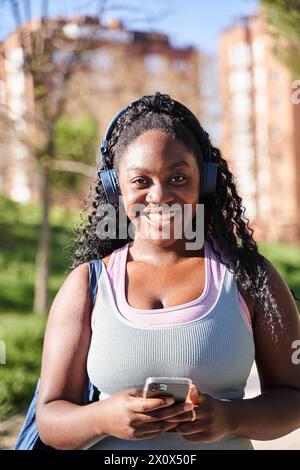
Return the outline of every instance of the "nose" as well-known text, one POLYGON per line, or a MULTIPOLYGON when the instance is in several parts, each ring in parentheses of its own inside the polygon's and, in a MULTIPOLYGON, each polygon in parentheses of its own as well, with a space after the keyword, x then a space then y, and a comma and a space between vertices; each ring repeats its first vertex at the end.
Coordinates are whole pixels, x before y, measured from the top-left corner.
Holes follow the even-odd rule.
POLYGON ((173 199, 170 194, 169 190, 163 184, 159 182, 156 182, 151 185, 147 193, 146 200, 147 204, 168 204, 173 201, 173 199))

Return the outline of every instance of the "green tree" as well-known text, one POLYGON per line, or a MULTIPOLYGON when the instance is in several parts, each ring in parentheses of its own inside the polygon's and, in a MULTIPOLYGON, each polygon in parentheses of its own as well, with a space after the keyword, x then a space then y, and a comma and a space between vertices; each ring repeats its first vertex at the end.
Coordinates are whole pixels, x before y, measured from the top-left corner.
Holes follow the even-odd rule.
POLYGON ((274 52, 284 64, 288 66, 294 78, 299 78, 300 74, 300 0, 261 0, 261 3, 267 13, 267 17, 270 23, 274 28, 274 34, 276 37, 276 44, 274 47, 274 52))
MULTIPOLYGON (((96 32, 99 27, 88 37, 70 38, 60 23, 52 20, 48 17, 48 0, 44 0, 41 4, 41 15, 38 28, 31 22, 30 11, 22 8, 30 6, 30 2, 20 2, 16 0, 7 0, 11 7, 17 28, 13 34, 15 38, 16 49, 19 53, 19 67, 23 69, 26 81, 31 84, 30 91, 32 98, 32 104, 23 117, 30 128, 27 137, 26 145, 30 147, 31 154, 35 156, 40 180, 39 189, 42 208, 42 218, 36 260, 36 278, 33 311, 39 314, 46 314, 48 306, 49 237, 50 239, 49 213, 54 182, 66 191, 72 183, 79 185, 80 181, 78 174, 91 176, 92 167, 87 163, 92 161, 91 155, 95 142, 92 137, 96 134, 96 125, 87 118, 80 117, 77 121, 69 120, 65 117, 69 86, 72 78, 81 68, 84 53, 91 50, 96 32), (66 142, 69 136, 73 141, 66 142), (26 10, 25 18, 27 22, 23 18, 26 10)), ((100 0, 99 5, 99 16, 102 16, 106 0, 100 0)), ((3 47, 1 52, 6 61, 10 59, 3 47)))
MULTIPOLYGON (((77 116, 71 118, 67 116, 62 116, 58 118, 54 125, 53 138, 53 159, 43 162, 51 168, 50 179, 50 186, 60 191, 71 190, 81 190, 84 175, 89 176, 94 176, 95 155, 99 138, 98 126, 98 122, 85 113, 82 113, 77 116)), ((45 155, 45 151, 43 147, 40 150, 41 155, 45 155)))

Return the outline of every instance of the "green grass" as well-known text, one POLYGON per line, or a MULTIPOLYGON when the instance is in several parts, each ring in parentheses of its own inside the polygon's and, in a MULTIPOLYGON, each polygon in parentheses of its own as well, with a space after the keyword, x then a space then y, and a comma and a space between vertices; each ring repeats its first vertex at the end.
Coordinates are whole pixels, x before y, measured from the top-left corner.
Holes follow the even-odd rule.
POLYGON ((0 365, 0 420, 5 418, 27 408, 33 392, 40 370, 41 351, 46 318, 41 317, 28 313, 23 315, 19 313, 9 313, 0 315, 0 323, 1 339, 5 342, 6 348, 6 365, 0 365))
MULTIPOLYGON (((35 205, 24 205, 13 203, 0 195, 0 339, 6 343, 6 365, 0 365, 0 420, 28 408, 40 370, 40 366, 43 336, 46 319, 32 314, 32 308, 34 288, 34 267, 41 213, 40 208, 35 205)), ((66 248, 71 242, 73 226, 79 221, 79 214, 73 214, 60 208, 54 208, 51 212, 51 241, 50 274, 49 284, 50 288, 49 306, 68 272, 67 264, 66 248)), ((300 297, 300 251, 299 247, 282 244, 260 245, 261 251, 277 268, 290 287, 295 290, 297 296, 300 297)))
MULTIPOLYGON (((0 195, 0 339, 6 343, 6 365, 0 365, 0 420, 8 417, 24 409, 29 405, 40 370, 42 343, 46 319, 32 314, 34 287, 35 261, 41 215, 41 209, 35 204, 17 204, 0 195)), ((66 250, 72 239, 72 229, 79 219, 79 214, 73 214, 61 208, 54 207, 50 214, 51 236, 50 274, 49 283, 49 306, 68 272, 68 263, 66 250)))
MULTIPOLYGON (((261 253, 274 264, 274 265, 288 284, 290 288, 294 290, 297 298, 300 298, 300 246, 293 246, 286 244, 282 243, 280 244, 260 244, 261 253)), ((298 309, 300 304, 298 303, 298 309)))
MULTIPOLYGON (((35 262, 41 216, 40 208, 34 205, 23 205, 14 203, 0 195, 0 211, 1 215, 0 226, 0 314, 6 312, 7 310, 17 312, 31 311, 33 302, 35 262)), ((56 206, 50 213, 51 233, 50 280, 49 285, 50 289, 49 304, 50 305, 64 277, 68 271, 68 264, 66 250, 71 241, 73 226, 79 221, 79 214, 75 215, 56 206)))

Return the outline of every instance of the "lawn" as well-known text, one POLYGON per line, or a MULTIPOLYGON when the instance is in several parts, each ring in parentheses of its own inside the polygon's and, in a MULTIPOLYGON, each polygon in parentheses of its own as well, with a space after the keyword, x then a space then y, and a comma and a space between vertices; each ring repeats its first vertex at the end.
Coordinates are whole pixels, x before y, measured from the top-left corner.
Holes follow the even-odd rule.
MULTIPOLYGON (((39 223, 41 215, 39 207, 32 205, 23 205, 14 203, 0 196, 0 248, 0 339, 6 343, 6 365, 0 365, 0 420, 25 409, 29 404, 39 372, 43 335, 46 319, 32 314, 32 307, 34 287, 34 265, 37 242, 39 223)), ((49 282, 50 292, 49 306, 68 272, 68 265, 66 249, 71 242, 73 225, 79 221, 79 214, 74 214, 57 207, 51 210, 51 234, 50 278, 49 282)), ((296 294, 300 298, 300 248, 283 244, 261 245, 261 252, 273 262, 291 288, 295 290, 296 294)))
MULTIPOLYGON (((0 365, 0 420, 26 408, 32 395, 36 380, 39 374, 42 343, 46 319, 33 314, 32 309, 34 289, 34 274, 35 258, 41 212, 38 206, 31 204, 27 205, 17 204, 0 195, 0 211, 1 215, 0 226, 0 340, 5 341, 6 351, 6 365, 0 365)), ((49 294, 49 306, 68 272, 68 264, 67 247, 71 244, 73 226, 78 223, 79 215, 75 215, 56 206, 50 213, 51 229, 51 244, 49 294)))

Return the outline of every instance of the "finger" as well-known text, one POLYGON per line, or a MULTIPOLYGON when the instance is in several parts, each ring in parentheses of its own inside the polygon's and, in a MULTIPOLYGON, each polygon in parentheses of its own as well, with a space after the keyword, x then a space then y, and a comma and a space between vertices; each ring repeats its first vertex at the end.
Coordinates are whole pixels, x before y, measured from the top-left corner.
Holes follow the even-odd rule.
POLYGON ((189 390, 188 401, 190 401, 194 404, 199 404, 201 400, 204 396, 201 393, 195 384, 192 384, 189 390))
POLYGON ((189 419, 191 419, 191 410, 193 409, 193 405, 190 403, 182 403, 171 406, 152 412, 147 413, 147 417, 148 416, 155 418, 153 419, 166 421, 176 417, 176 416, 184 414, 187 416, 187 415, 189 411, 189 419))
POLYGON ((161 430, 160 432, 156 432, 148 433, 144 434, 141 436, 136 437, 136 440, 148 439, 156 437, 161 436, 161 430))
POLYGON ((165 421, 168 422, 173 423, 177 423, 190 422, 192 417, 191 412, 186 412, 177 415, 171 418, 166 418, 165 421))
POLYGON ((176 424, 163 422, 161 421, 162 422, 148 423, 144 424, 136 428, 135 435, 136 437, 140 437, 146 435, 154 433, 158 433, 160 434, 176 427, 176 424))
POLYGON ((157 410, 166 407, 168 407, 174 403, 174 398, 145 398, 141 397, 137 398, 138 397, 132 397, 131 402, 131 411, 138 413, 143 413, 145 412, 157 410))

